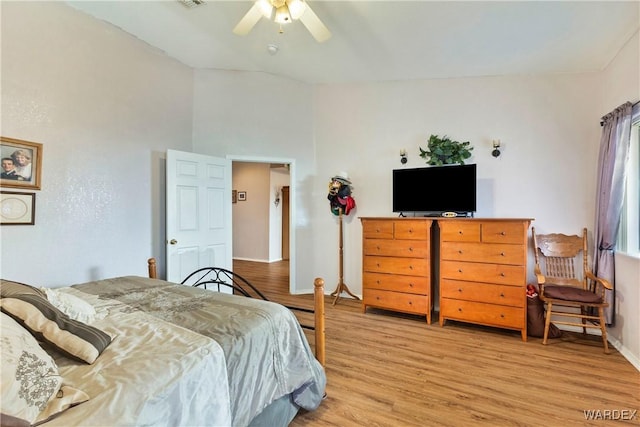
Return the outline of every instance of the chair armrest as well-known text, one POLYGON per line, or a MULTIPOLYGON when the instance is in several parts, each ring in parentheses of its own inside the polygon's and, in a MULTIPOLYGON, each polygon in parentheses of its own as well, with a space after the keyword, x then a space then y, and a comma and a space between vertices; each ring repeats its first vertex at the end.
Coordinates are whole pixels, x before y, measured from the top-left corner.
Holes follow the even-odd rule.
POLYGON ((613 287, 610 282, 605 279, 600 278, 595 276, 592 272, 588 271, 587 270, 586 277, 589 279, 601 284, 605 289, 611 290, 614 288, 613 287))

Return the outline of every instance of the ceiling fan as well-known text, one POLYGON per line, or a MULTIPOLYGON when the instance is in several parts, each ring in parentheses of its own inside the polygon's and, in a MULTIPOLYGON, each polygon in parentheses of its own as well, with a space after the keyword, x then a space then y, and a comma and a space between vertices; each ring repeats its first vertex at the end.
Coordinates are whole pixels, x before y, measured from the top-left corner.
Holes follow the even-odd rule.
MULTIPOLYGON (((299 19, 315 39, 319 42, 324 42, 332 36, 330 32, 304 0, 256 0, 253 6, 234 28, 233 32, 238 35, 245 35, 249 33, 262 16, 279 24, 286 24, 299 19)), ((283 32, 282 27, 280 27, 280 32, 283 32)))

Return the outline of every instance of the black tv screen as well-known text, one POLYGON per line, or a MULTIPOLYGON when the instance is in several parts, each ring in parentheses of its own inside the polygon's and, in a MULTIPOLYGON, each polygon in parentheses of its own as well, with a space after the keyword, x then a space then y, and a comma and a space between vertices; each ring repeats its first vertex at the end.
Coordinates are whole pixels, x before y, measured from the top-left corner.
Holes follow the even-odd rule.
POLYGON ((455 165, 393 170, 393 212, 405 213, 410 212, 421 212, 439 214, 444 212, 471 213, 476 211, 476 163, 467 165, 455 165))

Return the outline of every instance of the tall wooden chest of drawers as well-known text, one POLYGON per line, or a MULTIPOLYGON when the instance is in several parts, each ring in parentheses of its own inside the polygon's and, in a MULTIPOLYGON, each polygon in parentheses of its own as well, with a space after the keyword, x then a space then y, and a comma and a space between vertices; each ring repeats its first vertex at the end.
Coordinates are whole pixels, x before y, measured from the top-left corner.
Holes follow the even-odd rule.
POLYGON ((425 315, 427 323, 431 323, 432 300, 431 295, 431 270, 430 266, 431 248, 431 230, 432 220, 427 218, 361 218, 363 231, 363 312, 368 307, 373 307, 402 312, 425 315))
POLYGON ((517 330, 521 332, 522 340, 527 341, 527 315, 526 292, 527 266, 527 238, 530 219, 455 219, 438 219, 439 231, 439 249, 440 326, 444 326, 447 319, 517 330))

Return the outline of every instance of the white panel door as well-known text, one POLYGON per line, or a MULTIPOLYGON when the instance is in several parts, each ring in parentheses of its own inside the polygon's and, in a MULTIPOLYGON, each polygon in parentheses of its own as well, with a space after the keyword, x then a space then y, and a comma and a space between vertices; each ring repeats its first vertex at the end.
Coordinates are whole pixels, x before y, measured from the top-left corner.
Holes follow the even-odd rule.
POLYGON ((231 197, 231 160, 172 150, 167 150, 166 212, 167 224, 167 281, 179 283, 190 273, 199 268, 215 266, 232 270, 232 232, 231 197))

